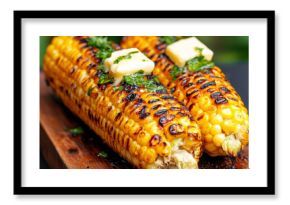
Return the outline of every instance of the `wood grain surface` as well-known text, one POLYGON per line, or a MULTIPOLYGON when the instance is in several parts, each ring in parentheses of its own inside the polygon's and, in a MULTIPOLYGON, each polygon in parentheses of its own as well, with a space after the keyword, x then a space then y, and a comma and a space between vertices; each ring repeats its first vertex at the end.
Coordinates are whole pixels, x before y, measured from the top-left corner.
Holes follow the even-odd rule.
MULTIPOLYGON (((122 168, 127 169, 133 168, 129 163, 120 157, 104 144, 101 139, 82 122, 68 110, 54 94, 50 88, 46 85, 43 73, 41 71, 40 76, 40 143, 41 151, 50 168, 59 169, 65 168, 76 169, 85 169, 89 168, 96 169, 118 169, 122 168), (76 136, 72 136, 68 129, 74 128, 77 127, 83 127, 84 132, 76 136)), ((200 160, 199 167, 202 169, 232 169, 230 168, 243 169, 248 168, 248 148, 245 148, 239 155, 237 158, 227 157, 210 157, 204 154, 200 160)))

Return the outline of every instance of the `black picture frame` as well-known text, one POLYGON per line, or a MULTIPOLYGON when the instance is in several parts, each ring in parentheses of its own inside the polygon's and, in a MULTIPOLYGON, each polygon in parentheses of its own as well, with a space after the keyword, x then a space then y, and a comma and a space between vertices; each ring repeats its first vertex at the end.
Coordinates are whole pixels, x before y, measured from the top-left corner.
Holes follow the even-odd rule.
POLYGON ((275 194, 275 105, 275 11, 14 11, 14 194, 20 195, 39 194, 45 195, 50 194, 60 195, 64 194, 68 195, 85 194, 108 195, 113 194, 121 195, 125 194, 136 195, 143 195, 147 194, 154 195, 206 195, 210 194, 217 195, 225 194, 230 195, 239 195, 243 194, 252 195, 271 195, 275 194), (22 104, 21 81, 22 72, 21 63, 21 29, 22 19, 27 19, 31 18, 41 19, 50 18, 138 18, 211 18, 258 19, 267 19, 267 114, 267 187, 23 187, 21 181, 22 181, 21 140, 21 132, 22 124, 21 119, 22 115, 21 108, 22 104))

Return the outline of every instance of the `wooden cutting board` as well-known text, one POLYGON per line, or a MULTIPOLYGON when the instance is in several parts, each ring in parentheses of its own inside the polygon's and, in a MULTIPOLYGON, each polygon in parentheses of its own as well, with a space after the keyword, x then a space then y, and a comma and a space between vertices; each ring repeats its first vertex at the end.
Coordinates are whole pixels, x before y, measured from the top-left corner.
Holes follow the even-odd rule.
MULTIPOLYGON (((43 73, 41 71, 40 76, 40 143, 41 151, 50 168, 63 168, 80 169, 84 168, 101 169, 118 169, 123 168, 128 169, 133 168, 129 163, 120 157, 104 144, 100 138, 66 108, 61 102, 53 93, 51 89, 46 85, 43 73), (72 136, 68 129, 74 128, 81 127, 84 132, 76 136, 72 136)), ((200 160, 199 167, 206 169, 214 169, 218 168, 223 169, 235 168, 242 169, 248 168, 248 147, 239 154, 238 158, 224 157, 217 157, 213 158, 204 154, 200 160)))

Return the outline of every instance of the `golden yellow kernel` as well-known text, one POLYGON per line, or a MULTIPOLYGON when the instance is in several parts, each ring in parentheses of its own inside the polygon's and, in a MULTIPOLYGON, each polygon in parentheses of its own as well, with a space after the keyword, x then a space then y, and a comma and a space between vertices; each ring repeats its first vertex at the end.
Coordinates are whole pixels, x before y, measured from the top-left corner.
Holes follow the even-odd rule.
POLYGON ((164 142, 160 142, 155 148, 157 153, 161 155, 162 156, 168 156, 171 152, 171 146, 168 142, 162 141, 164 142))
POLYGON ((199 98, 198 102, 199 106, 203 111, 207 111, 210 107, 211 105, 211 101, 209 97, 207 96, 203 96, 199 98))
POLYGON ((200 109, 197 103, 196 106, 195 104, 191 110, 191 113, 196 120, 196 117, 195 117, 197 113, 200 109))
POLYGON ((194 119, 199 119, 203 114, 203 110, 201 109, 200 108, 194 116, 194 119))
POLYGON ((136 150, 137 146, 137 142, 132 139, 129 139, 129 152, 133 155, 135 155, 136 150))
POLYGON ((225 139, 225 134, 221 133, 222 134, 218 134, 214 136, 213 141, 216 146, 220 147, 225 139))
POLYGON ((240 124, 236 124, 234 127, 234 132, 237 133, 243 132, 243 126, 240 124))
POLYGON ((208 134, 206 135, 205 135, 204 139, 206 143, 212 142, 213 135, 209 134, 208 134))
POLYGON ((244 120, 241 112, 239 111, 235 111, 234 116, 235 121, 239 122, 240 123, 244 121, 242 120, 244 120))
POLYGON ((149 145, 149 140, 150 142, 151 136, 149 134, 144 132, 145 131, 140 131, 137 137, 137 142, 141 145, 149 145))
POLYGON ((53 37, 52 44, 53 44, 58 47, 60 47, 64 42, 64 40, 60 37, 55 37, 54 39, 53 37))
POLYGON ((225 107, 224 109, 223 107, 221 111, 222 117, 230 119, 231 118, 233 114, 230 108, 225 107))
POLYGON ((231 121, 233 120, 224 120, 222 124, 222 129, 224 130, 226 134, 230 134, 234 132, 235 127, 233 122, 231 121))
POLYGON ((201 129, 202 134, 209 133, 211 130, 213 126, 211 123, 205 123, 204 125, 203 123, 203 127, 202 125, 203 129, 201 129))
POLYGON ((221 133, 222 130, 220 125, 216 124, 214 124, 211 129, 211 133, 212 135, 216 135, 220 133, 221 133))
POLYGON ((179 124, 184 125, 182 126, 186 127, 190 126, 191 122, 189 118, 187 117, 182 117, 178 119, 179 124))
POLYGON ((210 153, 210 154, 214 154, 217 149, 217 147, 212 143, 209 143, 205 144, 205 147, 206 151, 210 153))
POLYGON ((213 113, 210 115, 211 121, 211 123, 214 124, 221 124, 223 121, 223 119, 221 115, 219 114, 213 113))
POLYGON ((140 159, 144 161, 145 159, 146 152, 147 148, 146 146, 141 146, 139 153, 140 152, 139 158, 140 156, 140 159))
POLYGON ((149 163, 153 163, 156 159, 157 156, 155 150, 151 148, 148 148, 145 153, 145 157, 144 161, 148 162, 149 163))

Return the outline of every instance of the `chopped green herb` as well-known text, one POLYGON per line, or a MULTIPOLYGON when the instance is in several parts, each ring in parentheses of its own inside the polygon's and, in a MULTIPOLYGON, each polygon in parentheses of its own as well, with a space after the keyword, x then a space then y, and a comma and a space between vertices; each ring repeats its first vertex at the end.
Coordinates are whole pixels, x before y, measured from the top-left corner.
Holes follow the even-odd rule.
POLYGON ((102 73, 99 78, 98 84, 102 85, 100 84, 112 83, 113 81, 113 79, 109 77, 110 76, 106 73, 102 73))
POLYGON ((108 156, 108 154, 104 151, 102 151, 97 154, 98 157, 107 158, 108 156))
POLYGON ((90 96, 94 88, 95 87, 90 87, 87 92, 87 95, 90 96))
POLYGON ((198 56, 202 56, 202 54, 203 48, 197 47, 196 46, 195 50, 198 54, 198 56))
POLYGON ((67 131, 73 136, 77 136, 84 133, 84 131, 82 127, 75 127, 77 128, 65 129, 65 131, 67 131))
POLYGON ((204 57, 205 56, 198 56, 194 58, 188 61, 187 60, 186 66, 189 71, 193 71, 192 72, 201 70, 205 68, 210 68, 215 66, 215 64, 211 61, 206 60, 204 57))
POLYGON ((104 49, 111 48, 111 41, 109 41, 107 37, 101 36, 93 36, 95 37, 91 37, 87 39, 87 42, 89 46, 97 47, 99 49, 104 49))
POLYGON ((143 86, 150 92, 165 91, 165 88, 161 85, 160 85, 158 80, 156 76, 155 75, 152 79, 148 79, 148 77, 144 75, 144 71, 140 70, 134 74, 129 75, 124 77, 123 79, 126 84, 132 85, 143 86))
POLYGON ((185 69, 183 68, 179 68, 179 67, 175 65, 172 69, 170 73, 173 79, 173 80, 177 80, 176 79, 179 75, 183 74, 185 69))
POLYGON ((123 86, 117 86, 112 88, 114 89, 112 90, 117 91, 122 91, 123 90, 123 86))
POLYGON ((94 47, 98 48, 98 52, 96 53, 96 57, 101 59, 103 61, 107 58, 111 56, 111 55, 114 50, 112 46, 112 42, 108 40, 108 38, 107 37, 99 36, 95 36, 87 39, 87 41, 88 45, 94 47))
POLYGON ((159 37, 161 42, 166 44, 169 45, 173 43, 177 40, 175 36, 161 36, 159 37))
POLYGON ((139 71, 134 74, 132 74, 127 76, 123 76, 125 77, 123 78, 124 82, 130 85, 136 85, 140 86, 143 85, 144 80, 145 82, 144 75, 144 71, 141 70, 139 71))
POLYGON ((116 64, 120 63, 119 62, 123 60, 130 59, 132 58, 132 54, 138 53, 138 51, 131 51, 133 52, 129 52, 128 54, 121 56, 120 56, 112 63, 116 64))
POLYGON ((109 58, 114 50, 111 48, 107 48, 105 49, 101 49, 96 53, 96 57, 101 59, 102 61, 106 59, 107 58, 109 58))
POLYGON ((98 69, 105 73, 109 71, 108 70, 103 63, 100 63, 98 67, 98 69))

